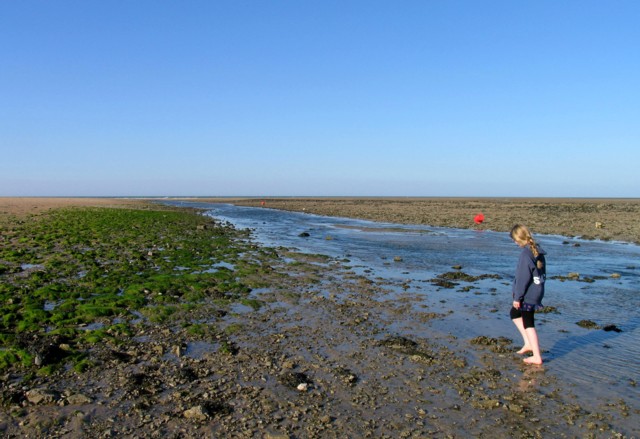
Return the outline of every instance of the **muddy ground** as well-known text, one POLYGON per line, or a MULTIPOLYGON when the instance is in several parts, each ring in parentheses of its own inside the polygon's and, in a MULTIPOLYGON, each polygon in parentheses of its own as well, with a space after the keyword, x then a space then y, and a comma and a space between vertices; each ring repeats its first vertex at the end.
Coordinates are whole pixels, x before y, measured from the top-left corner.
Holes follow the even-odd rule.
MULTIPOLYGON (((448 438, 639 437, 640 431, 630 420, 640 416, 639 408, 627 406, 624 401, 603 401, 600 407, 586 407, 541 366, 526 366, 515 352, 519 347, 506 338, 462 340, 435 333, 429 339, 412 336, 412 328, 445 316, 417 310, 412 302, 420 300, 408 291, 405 297, 388 299, 388 281, 357 276, 349 267, 349 261, 299 254, 281 248, 272 253, 264 281, 267 287, 254 290, 251 296, 263 305, 256 307, 232 305, 212 316, 192 315, 214 321, 220 332, 189 334, 179 326, 156 324, 142 320, 135 323, 135 333, 120 345, 97 345, 91 353, 95 366, 81 373, 70 368, 52 376, 35 376, 26 381, 13 372, 0 377, 4 404, 0 413, 0 432, 7 437, 119 437, 162 438, 203 437, 256 438, 448 438)), ((540 233, 559 233, 558 229, 540 229, 534 220, 538 213, 525 213, 526 201, 509 208, 499 201, 490 209, 476 201, 464 201, 464 207, 441 201, 416 204, 410 214, 402 211, 405 201, 385 201, 372 207, 356 199, 329 204, 319 201, 277 205, 281 208, 389 221, 408 218, 425 219, 412 222, 464 228, 481 207, 488 221, 482 226, 499 230, 495 212, 511 212, 507 225, 521 217, 540 233), (456 215, 444 224, 426 215, 434 209, 434 203, 442 203, 456 215), (347 206, 355 206, 349 215, 347 206)), ((632 225, 619 229, 614 216, 598 217, 618 240, 626 236, 637 242, 632 225)), ((604 211, 637 212, 638 203, 614 203, 604 211)), ((560 211, 586 208, 572 202, 553 206, 560 211)), ((256 258, 261 249, 255 245, 244 257, 256 258)), ((567 234, 584 235, 578 227, 567 234)), ((267 200, 268 207, 276 207, 275 200, 267 200)), ((555 220, 567 227, 566 218, 555 220)))

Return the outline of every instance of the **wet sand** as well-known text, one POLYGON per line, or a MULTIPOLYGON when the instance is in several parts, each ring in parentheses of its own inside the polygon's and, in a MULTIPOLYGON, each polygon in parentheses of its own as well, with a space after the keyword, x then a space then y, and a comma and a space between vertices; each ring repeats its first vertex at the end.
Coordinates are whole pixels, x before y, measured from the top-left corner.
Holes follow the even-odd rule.
MULTIPOLYGON (((355 274, 344 261, 278 249, 263 280, 267 286, 251 293, 265 305, 258 311, 236 306, 216 321, 233 347, 231 354, 209 351, 219 343, 218 339, 194 338, 178 327, 139 324, 130 340, 116 347, 96 345, 90 357, 98 359, 96 366, 79 375, 70 370, 51 377, 38 377, 29 387, 21 386, 15 374, 1 377, 11 401, 0 413, 0 431, 10 437, 258 437, 262 438, 425 437, 636 437, 640 432, 631 420, 640 414, 640 410, 621 401, 604 401, 597 407, 586 405, 542 366, 525 366, 515 351, 519 347, 506 338, 459 339, 435 332, 426 339, 415 334, 412 327, 429 327, 429 322, 446 316, 415 308, 421 298, 409 289, 404 297, 389 300, 386 289, 392 287, 386 279, 371 279, 355 274)), ((488 219, 479 227, 505 231, 514 222, 527 222, 536 232, 585 237, 587 230, 611 233, 611 239, 638 241, 637 225, 621 223, 638 218, 638 201, 574 201, 437 199, 423 200, 377 199, 253 200, 233 200, 237 204, 265 206, 328 215, 357 217, 384 221, 475 228, 472 217, 481 210, 488 219), (604 229, 595 229, 590 213, 598 213, 604 229)), ((84 206, 140 206, 140 200, 77 199, 0 199, 0 214, 25 216, 43 213, 55 207, 84 206)), ((246 257, 255 258, 263 252, 257 245, 246 257)))
POLYGON ((589 239, 614 240, 640 244, 640 199, 614 199, 528 198, 327 198, 279 198, 211 199, 211 201, 228 202, 239 205, 270 208, 332 216, 356 218, 384 222, 502 231, 509 231, 514 224, 521 223, 529 226, 533 233, 552 234, 589 239), (473 217, 482 212, 485 218, 483 224, 476 224, 473 217))

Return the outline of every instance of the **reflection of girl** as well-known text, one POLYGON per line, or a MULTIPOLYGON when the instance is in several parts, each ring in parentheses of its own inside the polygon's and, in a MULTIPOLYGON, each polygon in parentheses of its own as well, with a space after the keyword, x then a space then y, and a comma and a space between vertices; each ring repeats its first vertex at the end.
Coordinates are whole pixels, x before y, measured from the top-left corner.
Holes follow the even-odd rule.
POLYGON ((518 329, 524 341, 523 347, 517 353, 524 354, 532 351, 532 356, 525 358, 524 362, 530 364, 543 364, 534 320, 534 312, 542 306, 541 302, 544 295, 544 287, 546 274, 545 253, 535 242, 528 228, 523 225, 515 225, 510 232, 511 237, 517 245, 523 248, 519 258, 512 290, 513 296, 513 304, 510 314, 512 320, 518 329))

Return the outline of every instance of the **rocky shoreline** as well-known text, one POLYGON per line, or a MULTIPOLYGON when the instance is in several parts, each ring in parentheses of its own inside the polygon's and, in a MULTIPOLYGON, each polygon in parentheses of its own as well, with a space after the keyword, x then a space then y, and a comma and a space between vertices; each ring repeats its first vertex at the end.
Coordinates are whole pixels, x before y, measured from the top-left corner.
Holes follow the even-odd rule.
MULTIPOLYGON (((188 269, 188 259, 171 268, 172 279, 180 278, 180 290, 154 290, 161 285, 126 289, 144 299, 135 312, 122 310, 110 315, 99 315, 81 331, 101 328, 103 337, 97 343, 83 333, 75 340, 68 331, 53 336, 41 331, 21 332, 22 342, 31 353, 29 364, 16 364, 0 372, 0 432, 6 437, 137 437, 333 438, 356 437, 394 438, 513 437, 638 437, 639 431, 630 427, 629 419, 639 416, 638 407, 630 407, 623 401, 605 403, 599 408, 586 407, 542 367, 525 366, 515 352, 517 348, 510 339, 482 337, 466 340, 435 333, 427 338, 414 335, 411 328, 446 316, 415 308, 412 293, 398 300, 388 298, 389 281, 357 275, 346 260, 298 253, 285 248, 269 249, 252 244, 250 237, 214 220, 184 211, 186 225, 173 232, 181 241, 199 233, 231 240, 224 247, 199 248, 198 260, 211 260, 219 271, 203 275, 188 269), (42 373, 49 354, 74 351, 75 355, 42 373), (212 282, 211 287, 202 288, 203 282, 212 282)), ((162 257, 170 249, 137 238, 144 231, 137 228, 120 251, 133 250, 141 254, 134 264, 162 274, 162 257), (149 247, 136 247, 135 242, 145 242, 149 247)), ((0 249, 7 250, 21 246, 44 254, 26 241, 23 225, 11 221, 0 230, 0 249)), ((15 264, 6 261, 2 282, 20 285, 35 272, 26 269, 12 271, 15 264)), ((143 236, 169 236, 159 214, 143 236)), ((50 221, 47 213, 19 221, 50 221)), ((306 202, 300 209, 312 209, 306 202)))

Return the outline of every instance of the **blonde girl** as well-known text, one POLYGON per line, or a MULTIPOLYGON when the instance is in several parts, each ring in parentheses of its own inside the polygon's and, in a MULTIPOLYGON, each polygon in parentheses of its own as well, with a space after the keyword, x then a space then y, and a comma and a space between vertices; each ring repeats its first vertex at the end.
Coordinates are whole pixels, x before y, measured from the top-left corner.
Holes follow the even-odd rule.
POLYGON ((527 227, 518 223, 512 228, 510 235, 513 240, 522 250, 519 258, 512 289, 513 301, 510 316, 513 322, 519 331, 524 341, 523 346, 517 353, 522 355, 530 352, 533 354, 522 360, 528 364, 542 364, 542 358, 534 320, 534 314, 536 310, 542 307, 542 300, 544 296, 546 271, 545 251, 536 243, 527 227))

